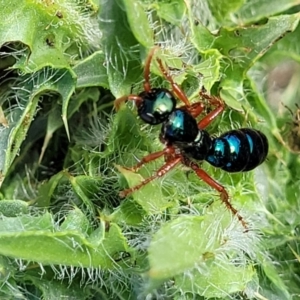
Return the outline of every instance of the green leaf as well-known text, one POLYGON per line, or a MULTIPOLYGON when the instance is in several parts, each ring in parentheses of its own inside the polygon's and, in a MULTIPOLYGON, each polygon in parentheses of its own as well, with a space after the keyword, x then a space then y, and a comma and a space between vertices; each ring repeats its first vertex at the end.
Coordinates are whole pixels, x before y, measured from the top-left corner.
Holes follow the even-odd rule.
POLYGON ((179 26, 182 24, 182 20, 184 16, 186 7, 185 2, 182 0, 175 0, 171 1, 160 1, 153 4, 157 11, 158 16, 170 23, 174 25, 179 26))
POLYGON ((21 214, 27 214, 28 212, 28 203, 24 201, 20 200, 1 200, 0 203, 0 214, 1 214, 7 217, 14 217, 21 214))
POLYGON ((193 280, 186 280, 186 274, 175 277, 176 285, 182 289, 186 293, 191 293, 201 295, 208 299, 215 298, 225 299, 230 294, 232 294, 245 291, 247 288, 247 284, 253 280, 255 273, 254 268, 250 265, 246 267, 240 267, 233 264, 228 260, 224 259, 223 261, 218 261, 208 265, 208 270, 202 271, 196 268, 192 271, 188 272, 189 277, 193 280))
MULTIPOLYGON (((173 220, 166 223, 155 233, 152 239, 148 250, 150 266, 149 275, 151 279, 159 279, 168 278, 181 273, 186 270, 194 268, 195 264, 205 264, 207 259, 219 260, 218 254, 222 247, 223 238, 228 239, 226 243, 230 244, 229 231, 227 236, 222 237, 222 230, 228 227, 231 221, 232 214, 226 209, 220 209, 221 203, 210 206, 210 211, 205 216, 189 215, 182 215, 173 220)), ((241 224, 237 224, 241 229, 236 229, 230 228, 237 234, 234 239, 245 238, 241 224)), ((226 248, 226 253, 232 255, 238 250, 232 244, 232 248, 226 248)), ((255 244, 249 240, 248 248, 255 247, 255 244)))
POLYGON ((214 36, 203 24, 199 22, 195 22, 192 9, 194 9, 188 5, 187 7, 188 9, 188 15, 191 33, 191 42, 194 46, 200 53, 204 53, 208 50, 212 48, 213 47, 211 47, 214 41, 214 36))
MULTIPOLYGON (((288 32, 295 30, 299 22, 299 14, 287 15, 283 15, 270 18, 266 24, 242 28, 238 27, 234 28, 221 28, 219 32, 215 35, 211 34, 200 22, 195 24, 191 11, 190 14, 190 22, 192 33, 192 41, 197 49, 201 52, 205 54, 208 48, 213 48, 220 52, 225 63, 225 67, 221 72, 223 76, 221 83, 221 96, 229 106, 237 110, 242 110, 240 101, 245 99, 243 88, 243 81, 246 77, 246 73, 249 69, 270 47, 273 44, 281 38, 288 32)), ((220 60, 220 55, 217 55, 217 59, 220 60)))
POLYGON ((45 182, 39 186, 39 195, 37 198, 37 205, 41 207, 49 207, 51 203, 51 196, 52 198, 54 192, 61 180, 67 180, 65 175, 65 171, 62 171, 52 176, 48 182, 45 182))
MULTIPOLYGON (((61 107, 57 105, 54 101, 52 105, 52 110, 50 110, 47 119, 46 136, 45 134, 44 140, 39 159, 39 163, 41 163, 44 155, 49 143, 52 138, 54 133, 61 127, 63 126, 63 120, 61 117, 61 107)), ((72 95, 69 101, 67 109, 67 119, 70 119, 73 115, 75 113, 79 110, 80 106, 85 102, 89 100, 96 102, 99 98, 99 90, 95 88, 86 88, 77 93, 72 95)))
POLYGON ((99 246, 95 247, 87 240, 85 235, 81 233, 82 228, 77 228, 72 226, 72 230, 62 230, 56 231, 53 225, 50 215, 46 214, 40 217, 24 216, 16 218, 3 218, 0 222, 0 254, 11 257, 20 258, 41 263, 45 265, 54 264, 62 264, 70 266, 104 268, 111 268, 114 264, 112 257, 118 257, 120 252, 128 252, 129 248, 124 237, 121 232, 120 228, 114 224, 110 224, 109 230, 105 234, 105 238, 99 246))
POLYGON ((272 6, 268 0, 253 0, 251 1, 243 1, 244 3, 236 13, 235 11, 235 18, 239 24, 245 25, 244 24, 258 21, 268 17, 276 15, 282 12, 286 12, 290 8, 300 3, 294 0, 284 0, 286 1, 276 0, 272 1, 272 6))
POLYGON ((26 282, 30 282, 33 285, 38 289, 39 289, 42 295, 43 299, 58 299, 67 298, 77 300, 87 299, 88 295, 87 290, 75 284, 72 285, 52 280, 50 281, 47 277, 43 278, 40 276, 34 276, 30 274, 26 274, 25 278, 26 282))
POLYGON ((144 210, 134 201, 122 201, 121 205, 112 213, 109 217, 112 221, 119 224, 120 223, 124 222, 129 225, 138 225, 142 223, 144 215, 145 216, 146 215, 144 210))
POLYGON ((25 103, 25 109, 17 108, 8 113, 6 117, 9 119, 9 127, 4 128, 0 137, 0 168, 1 176, 0 185, 1 185, 12 163, 19 151, 21 145, 27 133, 30 124, 36 112, 39 97, 38 92, 28 95, 21 95, 22 99, 25 103))
POLYGON ((79 62, 73 69, 77 77, 77 81, 76 88, 79 88, 95 86, 101 86, 109 89, 109 85, 107 75, 107 69, 105 65, 105 54, 101 51, 97 51, 85 59, 79 62))
POLYGON ((289 297, 289 293, 288 289, 286 285, 280 277, 278 273, 278 270, 274 267, 270 261, 266 260, 262 265, 263 270, 268 278, 269 278, 274 285, 276 287, 283 293, 287 300, 289 297))
POLYGON ((197 92, 198 94, 201 89, 203 85, 207 91, 211 91, 210 90, 214 83, 218 81, 220 77, 220 67, 221 69, 220 63, 222 59, 222 56, 218 50, 214 50, 206 51, 205 50, 204 60, 200 63, 197 65, 193 65, 192 68, 194 72, 199 73, 200 73, 203 78, 201 85, 198 91, 197 92))
POLYGON ((72 47, 72 51, 77 48, 77 53, 79 53, 79 49, 78 45, 85 48, 84 44, 100 36, 100 32, 96 29, 92 32, 87 33, 90 28, 85 28, 93 24, 96 25, 95 20, 91 19, 92 10, 98 8, 89 4, 89 1, 85 1, 85 7, 81 7, 78 3, 64 2, 65 3, 54 2, 49 5, 45 2, 32 2, 24 0, 13 0, 8 3, 1 5, 0 18, 0 25, 1 29, 0 36, 0 45, 9 42, 21 42, 30 48, 16 64, 15 68, 21 69, 25 73, 37 71, 47 66, 54 68, 65 68, 69 66, 69 59, 63 54, 72 47), (90 14, 87 14, 88 10, 87 8, 91 9, 90 14), (82 16, 85 11, 85 17, 82 16))
MULTIPOLYGON (((160 213, 164 211, 173 205, 163 194, 161 187, 161 183, 156 179, 135 192, 130 196, 149 214, 155 214, 160 213)), ((128 170, 118 166, 117 167, 119 171, 126 179, 130 188, 136 185, 141 183, 144 179, 141 175, 128 170)))
POLYGON ((55 131, 62 126, 63 126, 63 121, 61 117, 61 107, 56 104, 58 103, 53 104, 53 108, 49 113, 47 120, 47 124, 46 133, 40 155, 39 160, 40 164, 42 160, 45 152, 49 143, 52 138, 55 131))
POLYGON ((154 44, 154 33, 150 26, 148 22, 147 14, 145 8, 142 3, 138 1, 124 0, 123 1, 127 15, 128 21, 131 28, 132 32, 137 40, 140 44, 147 48, 151 48, 154 44))
POLYGON ((38 103, 44 93, 49 93, 49 91, 56 92, 61 95, 63 103, 63 119, 66 125, 67 119, 66 110, 68 105, 69 99, 75 88, 75 80, 72 73, 64 69, 60 70, 53 70, 47 68, 38 72, 32 77, 29 78, 25 76, 23 86, 16 88, 18 92, 17 95, 12 95, 13 98, 17 98, 19 106, 11 110, 6 116, 9 120, 9 128, 4 128, 0 137, 0 146, 2 151, 0 153, 0 168, 3 178, 6 174, 14 159, 18 153, 21 145, 27 134, 30 125, 36 113, 38 103))
POLYGON ((261 61, 267 63, 269 67, 270 66, 279 64, 278 55, 279 57, 282 62, 286 61, 287 57, 289 57, 299 62, 300 60, 300 51, 298 43, 298 39, 300 32, 300 26, 296 26, 298 27, 292 32, 286 35, 280 40, 275 44, 272 47, 264 56, 261 61))
POLYGON ((65 217, 63 222, 59 228, 63 231, 73 231, 79 230, 83 233, 87 233, 90 225, 88 220, 86 216, 79 208, 75 207, 65 216, 65 217))
POLYGON ((127 21, 127 17, 123 8, 123 4, 121 0, 113 0, 109 1, 101 0, 99 5, 105 7, 100 13, 100 28, 103 32, 104 37, 103 42, 103 46, 107 55, 106 59, 108 66, 108 80, 111 91, 116 97, 120 97, 130 93, 132 84, 136 83, 139 80, 142 73, 139 56, 137 53, 139 49, 138 43, 135 37, 131 31, 127 21))
MULTIPOLYGON (((265 24, 242 28, 228 29, 222 28, 216 37, 212 47, 217 49, 221 49, 221 53, 232 60, 232 65, 237 67, 245 72, 251 66, 277 41, 289 32, 295 30, 299 22, 300 14, 294 14, 292 15, 283 15, 269 18, 265 24)), ((234 73, 236 69, 227 72, 227 74, 234 73)))
POLYGON ((232 14, 242 5, 247 1, 243 0, 235 0, 231 1, 225 0, 208 0, 207 3, 210 9, 212 14, 219 22, 224 24, 226 19, 232 14))
MULTIPOLYGON (((2 272, 1 273, 3 280, 1 280, 1 284, 0 297, 3 299, 14 299, 12 298, 19 299, 26 299, 24 289, 21 288, 13 277, 8 275, 12 275, 14 270, 11 267, 11 272, 8 274, 4 274, 3 271, 3 266, 1 261, 0 267, 2 272)), ((11 263, 7 258, 7 263, 11 265, 11 263)))
POLYGON ((137 121, 137 115, 126 107, 118 111, 113 120, 112 127, 107 143, 106 153, 114 153, 121 150, 125 148, 127 152, 139 148, 143 150, 147 150, 147 145, 150 143, 143 136, 139 125, 137 121), (127 125, 130 124, 130 127, 127 125))
POLYGON ((189 268, 192 268, 196 262, 203 259, 204 252, 208 252, 207 246, 208 242, 207 237, 203 234, 204 229, 200 227, 205 217, 199 216, 183 216, 165 224, 153 237, 148 250, 149 254, 150 269, 149 274, 151 278, 159 279, 171 277, 180 273, 189 268))
POLYGON ((227 67, 224 74, 224 78, 221 83, 222 90, 221 93, 221 97, 232 107, 238 110, 242 110, 239 102, 245 98, 242 84, 248 70, 277 40, 283 37, 286 33, 295 29, 298 24, 300 15, 295 14, 293 15, 284 15, 270 18, 266 24, 254 26, 247 28, 237 28, 234 30, 221 29, 219 34, 214 43, 214 47, 218 48, 222 47, 221 53, 230 60, 230 67, 227 67))
POLYGON ((68 177, 73 188, 75 192, 87 207, 92 214, 95 215, 95 209, 92 200, 94 198, 94 194, 97 193, 97 192, 102 184, 102 182, 101 178, 95 178, 88 176, 83 175, 79 176, 73 176, 69 174, 68 173, 68 177))

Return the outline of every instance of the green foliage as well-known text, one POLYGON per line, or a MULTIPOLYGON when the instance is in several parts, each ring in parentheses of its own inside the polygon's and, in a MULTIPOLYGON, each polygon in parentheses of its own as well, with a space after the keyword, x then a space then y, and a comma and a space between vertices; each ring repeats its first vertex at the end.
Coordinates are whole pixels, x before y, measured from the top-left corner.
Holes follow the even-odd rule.
MULTIPOLYGON (((299 103, 300 58, 299 27, 300 13, 295 1, 237 1, 99 0, 57 0, 0 0, 0 173, 0 241, 1 299, 268 299, 300 299, 299 265, 300 163, 299 155, 300 131, 294 104, 299 103), (250 226, 248 233, 220 200, 219 195, 194 174, 179 166, 160 179, 156 179, 125 199, 118 197, 121 190, 138 184, 163 165, 163 159, 148 164, 135 174, 128 168, 136 164, 136 160, 163 147, 159 140, 159 126, 147 126, 138 119, 136 110, 130 102, 122 106, 118 112, 113 110, 113 99, 132 93, 137 94, 143 90, 143 71, 145 59, 154 45, 161 45, 155 53, 169 68, 175 82, 180 85, 191 101, 196 101, 203 84, 209 93, 221 96, 227 105, 226 112, 207 129, 212 135, 244 126, 260 129, 268 136, 270 150, 267 161, 250 173, 228 174, 203 163, 203 169, 227 189, 232 203, 250 226)), ((151 85, 168 87, 154 58, 151 68, 151 85)))

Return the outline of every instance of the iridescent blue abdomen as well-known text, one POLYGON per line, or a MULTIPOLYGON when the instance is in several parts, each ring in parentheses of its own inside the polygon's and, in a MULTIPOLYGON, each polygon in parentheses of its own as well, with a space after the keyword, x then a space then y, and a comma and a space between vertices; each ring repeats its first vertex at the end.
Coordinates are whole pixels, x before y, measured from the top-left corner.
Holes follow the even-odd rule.
POLYGON ((266 158, 268 151, 268 142, 266 136, 262 133, 253 129, 244 128, 237 130, 233 130, 225 133, 219 137, 212 140, 212 145, 205 159, 207 161, 214 166, 222 169, 228 172, 237 172, 250 171, 262 163, 266 158))

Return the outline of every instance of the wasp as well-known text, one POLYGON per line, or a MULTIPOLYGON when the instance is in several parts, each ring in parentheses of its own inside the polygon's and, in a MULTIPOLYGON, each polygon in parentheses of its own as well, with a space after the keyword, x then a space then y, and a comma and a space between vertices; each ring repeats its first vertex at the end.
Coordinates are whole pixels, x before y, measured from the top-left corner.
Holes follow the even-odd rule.
POLYGON ((161 157, 165 158, 165 163, 152 175, 137 185, 119 192, 121 197, 125 197, 138 190, 153 180, 163 176, 178 165, 183 164, 195 172, 198 177, 220 193, 221 200, 232 213, 239 219, 243 226, 247 228, 246 222, 230 202, 228 193, 225 188, 202 169, 197 163, 204 161, 227 172, 244 172, 252 170, 265 161, 268 153, 268 140, 262 132, 251 128, 244 128, 228 131, 217 137, 212 137, 205 128, 218 116, 224 111, 225 103, 218 97, 208 95, 203 88, 199 94, 200 98, 207 100, 214 109, 200 120, 196 120, 206 107, 202 101, 191 104, 187 97, 178 84, 176 84, 159 57, 155 59, 164 77, 170 83, 172 90, 159 87, 150 87, 150 66, 154 53, 158 47, 154 47, 149 53, 145 62, 144 77, 144 91, 136 95, 132 94, 115 100, 116 109, 125 101, 135 101, 139 117, 146 123, 152 125, 162 124, 159 140, 165 145, 163 150, 145 156, 134 166, 128 169, 136 172, 144 165, 161 157), (185 105, 177 107, 177 98, 185 105))

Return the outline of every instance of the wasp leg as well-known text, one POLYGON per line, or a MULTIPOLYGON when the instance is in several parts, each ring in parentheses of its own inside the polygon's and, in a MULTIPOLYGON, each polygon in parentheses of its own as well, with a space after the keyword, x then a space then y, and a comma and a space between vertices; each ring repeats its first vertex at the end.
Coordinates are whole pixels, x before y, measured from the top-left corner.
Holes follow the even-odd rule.
POLYGON ((152 48, 147 57, 145 62, 144 75, 144 89, 147 93, 148 92, 151 90, 150 79, 150 67, 153 56, 155 52, 155 51, 160 47, 156 46, 152 48))
POLYGON ((187 111, 195 118, 196 118, 200 115, 203 110, 204 110, 205 106, 202 102, 198 102, 194 103, 189 106, 181 106, 180 109, 183 110, 187 111))
POLYGON ((200 94, 201 97, 209 101, 211 105, 217 106, 216 107, 216 108, 205 116, 203 119, 198 122, 198 125, 199 129, 203 129, 209 125, 214 119, 224 111, 225 107, 225 105, 221 98, 215 96, 211 96, 207 95, 204 91, 201 91, 200 94))
POLYGON ((132 167, 126 168, 127 169, 134 172, 138 171, 143 165, 155 160, 163 156, 173 157, 175 157, 171 155, 174 154, 174 150, 175 151, 173 147, 166 147, 166 148, 160 151, 153 153, 150 154, 142 158, 136 165, 132 167))
POLYGON ((188 107, 190 106, 190 103, 187 97, 178 84, 175 83, 169 73, 163 65, 161 59, 157 58, 157 61, 162 72, 164 76, 170 83, 172 87, 172 89, 175 95, 188 107))
POLYGON ((138 190, 150 182, 155 179, 163 176, 172 169, 179 163, 181 162, 181 157, 179 156, 175 158, 174 159, 167 162, 157 171, 156 170, 155 174, 147 178, 139 184, 133 187, 124 190, 119 193, 119 196, 123 198, 134 192, 138 190))
POLYGON ((209 185, 220 193, 220 197, 222 201, 226 206, 232 213, 235 217, 236 216, 241 223, 244 228, 248 231, 248 227, 246 222, 245 222, 243 218, 238 212, 232 205, 229 201, 229 197, 227 192, 226 189, 212 178, 203 170, 196 164, 189 160, 185 159, 184 163, 192 169, 197 175, 197 176, 209 185))
POLYGON ((128 95, 124 96, 123 96, 115 100, 114 101, 114 107, 117 112, 119 110, 122 103, 128 101, 134 101, 137 106, 138 106, 142 103, 143 99, 140 97, 136 95, 128 95))

